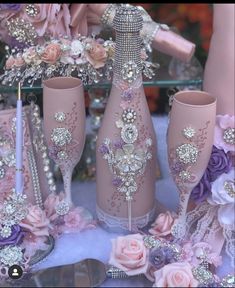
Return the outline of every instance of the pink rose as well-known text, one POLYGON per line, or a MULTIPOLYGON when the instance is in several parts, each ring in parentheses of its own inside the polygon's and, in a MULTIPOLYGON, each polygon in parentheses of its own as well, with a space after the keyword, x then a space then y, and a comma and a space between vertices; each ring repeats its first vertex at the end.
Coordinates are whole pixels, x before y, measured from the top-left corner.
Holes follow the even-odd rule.
POLYGON ((43 61, 50 64, 55 64, 56 62, 60 57, 62 53, 62 51, 60 45, 55 43, 51 43, 47 45, 43 52, 41 57, 42 61, 43 61))
POLYGON ((13 56, 10 56, 7 60, 5 66, 6 69, 11 69, 15 64, 15 60, 13 56))
POLYGON ((167 236, 171 234, 171 227, 173 226, 175 219, 172 215, 171 212, 167 211, 168 212, 159 214, 154 223, 151 225, 152 227, 149 231, 150 234, 155 235, 159 237, 163 237, 167 236))
POLYGON ((89 212, 85 210, 81 207, 78 207, 71 209, 71 211, 67 214, 64 216, 64 221, 65 223, 62 228, 63 232, 62 230, 61 232, 69 233, 76 232, 86 229, 84 228, 93 228, 95 227, 94 222, 92 216, 89 212))
POLYGON ((91 63, 93 67, 97 69, 103 67, 107 58, 107 53, 104 47, 100 44, 95 41, 92 41, 88 43, 88 47, 89 47, 86 52, 87 60, 91 63))
POLYGON ((49 220, 46 216, 45 212, 42 209, 35 205, 31 205, 28 209, 28 213, 26 217, 20 224, 20 226, 28 230, 33 234, 36 236, 49 236, 49 220))
POLYGON ((166 265, 162 268, 154 273, 155 277, 155 282, 153 286, 154 287, 197 287, 198 283, 198 282, 194 277, 192 273, 192 267, 186 262, 180 262, 182 263, 175 262, 177 263, 173 263, 166 265))
POLYGON ((109 263, 110 264, 122 270, 129 276, 138 275, 136 274, 146 273, 148 266, 148 249, 144 246, 143 236, 139 234, 132 234, 134 235, 121 236, 111 240, 112 242, 112 250, 110 258, 109 263))
POLYGON ((15 63, 13 64, 17 67, 20 67, 24 65, 25 64, 24 60, 21 56, 17 56, 15 59, 15 63))
POLYGON ((231 128, 235 128, 235 116, 225 115, 217 115, 216 118, 216 122, 214 140, 214 145, 219 149, 223 149, 225 152, 226 154, 228 151, 232 151, 235 152, 235 145, 232 143, 228 143, 224 141, 224 137, 227 129, 231 128))
POLYGON ((63 201, 65 197, 64 193, 60 192, 58 195, 54 193, 49 194, 47 198, 44 203, 45 211, 46 215, 50 221, 54 221, 58 216, 58 215, 55 210, 55 208, 59 203, 63 201))

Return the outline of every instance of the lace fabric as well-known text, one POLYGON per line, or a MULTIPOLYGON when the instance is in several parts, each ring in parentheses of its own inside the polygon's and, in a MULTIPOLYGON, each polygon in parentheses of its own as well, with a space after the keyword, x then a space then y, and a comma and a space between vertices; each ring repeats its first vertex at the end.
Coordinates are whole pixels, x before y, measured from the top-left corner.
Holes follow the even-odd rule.
POLYGON ((187 227, 186 226, 187 231, 187 235, 193 242, 197 242, 204 241, 212 245, 212 246, 219 254, 224 244, 225 246, 225 250, 231 261, 231 266, 234 267, 235 265, 234 261, 235 253, 235 231, 234 227, 226 226, 222 227, 218 221, 218 215, 217 217, 219 206, 213 206, 206 202, 197 206, 197 207, 191 211, 187 213, 186 219, 187 227))
MULTIPOLYGON (((128 229, 128 218, 122 218, 113 216, 105 212, 97 205, 96 206, 96 210, 97 216, 100 222, 102 222, 108 229, 113 231, 122 230, 127 231, 128 229)), ((153 221, 156 213, 156 203, 155 203, 153 208, 151 211, 144 215, 139 217, 132 217, 132 232, 138 232, 139 230, 140 229, 145 227, 149 222, 153 221)))

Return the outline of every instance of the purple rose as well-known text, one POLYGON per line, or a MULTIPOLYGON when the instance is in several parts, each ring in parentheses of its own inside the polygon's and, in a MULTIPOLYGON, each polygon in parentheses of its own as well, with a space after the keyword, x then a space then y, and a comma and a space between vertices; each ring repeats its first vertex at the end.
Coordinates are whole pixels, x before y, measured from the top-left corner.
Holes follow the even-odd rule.
POLYGON ((157 269, 159 269, 163 267, 164 265, 175 262, 176 261, 174 252, 173 251, 170 247, 160 247, 151 251, 149 260, 153 267, 157 269))
POLYGON ((10 10, 19 11, 21 8, 21 4, 14 3, 12 4, 0 4, 0 9, 5 10, 10 10))
POLYGON ((19 225, 14 225, 11 227, 12 231, 11 235, 7 238, 2 238, 4 237, 0 236, 0 246, 11 245, 19 245, 17 244, 21 243, 23 236, 24 238, 24 233, 19 225))
POLYGON ((207 169, 204 174, 200 181, 197 185, 192 191, 190 197, 193 200, 198 204, 202 202, 207 199, 207 198, 211 193, 211 183, 210 174, 207 169))
POLYGON ((229 154, 227 155, 224 151, 219 149, 214 146, 213 145, 212 153, 207 168, 210 175, 210 178, 211 182, 215 181, 221 174, 229 172, 232 166, 232 160, 229 156, 229 154))

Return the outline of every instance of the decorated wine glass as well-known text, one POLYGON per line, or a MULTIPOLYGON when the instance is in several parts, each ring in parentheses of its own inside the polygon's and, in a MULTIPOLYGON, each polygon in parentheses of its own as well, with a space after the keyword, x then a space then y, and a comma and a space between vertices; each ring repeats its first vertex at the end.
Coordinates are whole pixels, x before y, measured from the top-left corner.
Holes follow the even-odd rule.
POLYGON ((170 112, 170 118, 167 135, 168 155, 169 165, 172 176, 179 191, 179 205, 178 218, 172 228, 172 234, 177 238, 184 238, 186 231, 186 215, 189 199, 191 192, 201 179, 208 164, 212 149, 214 133, 216 109, 216 99, 208 93, 200 91, 182 91, 175 94, 173 99, 172 108, 170 112))
POLYGON ((55 77, 43 82, 43 102, 44 124, 44 129, 50 157, 53 159, 60 169, 63 179, 65 195, 65 200, 63 203, 63 214, 72 207, 71 184, 73 170, 79 161, 81 157, 85 142, 85 120, 86 122, 84 95, 83 85, 81 79, 70 77, 55 77))

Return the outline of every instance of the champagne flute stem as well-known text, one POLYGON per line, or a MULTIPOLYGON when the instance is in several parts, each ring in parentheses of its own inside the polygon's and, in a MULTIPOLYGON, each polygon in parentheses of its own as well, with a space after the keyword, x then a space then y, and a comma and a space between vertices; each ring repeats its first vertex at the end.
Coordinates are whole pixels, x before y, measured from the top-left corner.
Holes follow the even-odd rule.
POLYGON ((72 170, 68 169, 67 171, 63 171, 62 174, 64 186, 64 188, 66 200, 70 207, 71 207, 73 203, 72 202, 71 190, 72 174, 72 170))
POLYGON ((179 220, 181 217, 181 220, 185 219, 185 217, 187 210, 189 200, 191 192, 192 191, 185 193, 182 195, 180 195, 179 211, 178 216, 179 214, 179 220))
POLYGON ((183 194, 181 190, 179 205, 178 218, 172 228, 172 235, 177 238, 180 239, 184 238, 187 230, 186 223, 186 216, 188 204, 191 192, 191 190, 189 191, 184 191, 183 194))

